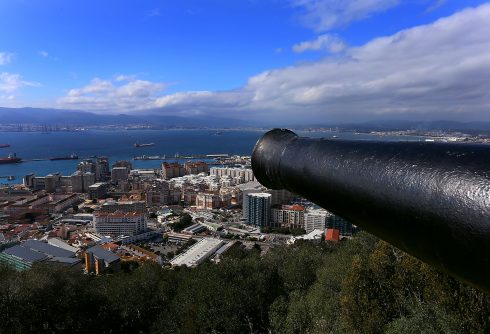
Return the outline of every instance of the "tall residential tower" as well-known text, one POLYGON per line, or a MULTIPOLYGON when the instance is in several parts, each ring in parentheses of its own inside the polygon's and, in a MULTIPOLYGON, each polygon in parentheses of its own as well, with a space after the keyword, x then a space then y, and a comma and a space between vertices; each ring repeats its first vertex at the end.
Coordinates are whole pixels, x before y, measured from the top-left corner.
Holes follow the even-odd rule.
POLYGON ((248 224, 253 225, 259 227, 265 227, 269 225, 270 216, 271 212, 271 199, 272 195, 267 193, 251 193, 247 195, 248 207, 247 205, 248 213, 248 224))

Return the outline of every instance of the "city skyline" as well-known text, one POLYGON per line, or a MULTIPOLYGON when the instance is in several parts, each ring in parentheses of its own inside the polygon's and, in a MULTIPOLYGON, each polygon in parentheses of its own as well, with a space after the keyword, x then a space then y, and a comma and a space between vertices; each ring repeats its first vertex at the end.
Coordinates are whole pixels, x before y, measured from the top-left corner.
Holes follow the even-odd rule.
POLYGON ((490 50, 490 5, 485 1, 439 1, 353 0, 340 3, 328 0, 209 2, 172 2, 150 1, 143 3, 116 2, 71 4, 53 0, 41 4, 9 1, 0 3, 0 107, 36 107, 80 110, 108 114, 126 113, 140 115, 206 116, 242 119, 321 122, 364 121, 373 119, 452 120, 490 120, 488 94, 490 65, 486 56, 490 50))

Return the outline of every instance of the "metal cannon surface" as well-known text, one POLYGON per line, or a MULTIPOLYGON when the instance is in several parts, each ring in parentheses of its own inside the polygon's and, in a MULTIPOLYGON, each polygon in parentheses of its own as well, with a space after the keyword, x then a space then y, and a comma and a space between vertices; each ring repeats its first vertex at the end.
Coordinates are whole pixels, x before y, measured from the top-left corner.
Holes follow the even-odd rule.
POLYGON ((272 189, 286 189, 304 197, 359 226, 369 232, 439 269, 489 293, 490 289, 490 146, 481 144, 459 144, 416 142, 393 142, 303 138, 288 130, 274 129, 265 134, 257 143, 252 154, 252 166, 255 176, 261 184, 272 189))

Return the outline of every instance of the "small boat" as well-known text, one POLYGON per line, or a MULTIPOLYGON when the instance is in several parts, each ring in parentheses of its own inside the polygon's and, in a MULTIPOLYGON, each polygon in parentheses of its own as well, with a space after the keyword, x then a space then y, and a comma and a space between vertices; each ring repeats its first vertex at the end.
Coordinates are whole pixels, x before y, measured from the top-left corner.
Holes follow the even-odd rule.
POLYGON ((152 142, 153 143, 140 143, 136 142, 134 145, 135 148, 144 147, 154 146, 156 144, 152 142))
POLYGON ((6 148, 12 146, 9 144, 0 144, 0 148, 6 148))

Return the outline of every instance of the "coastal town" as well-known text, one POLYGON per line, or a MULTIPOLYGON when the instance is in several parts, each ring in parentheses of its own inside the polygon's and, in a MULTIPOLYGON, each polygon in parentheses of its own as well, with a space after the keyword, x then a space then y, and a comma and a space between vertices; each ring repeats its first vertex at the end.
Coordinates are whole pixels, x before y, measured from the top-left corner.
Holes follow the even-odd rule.
MULTIPOLYGON (((247 249, 258 248, 264 255, 274 246, 295 243, 298 239, 313 242, 323 240, 338 242, 352 237, 358 229, 355 225, 300 197, 285 190, 271 190, 261 185, 254 177, 249 156, 225 154, 176 154, 171 156, 144 154, 137 153, 131 160, 112 161, 104 156, 79 157, 75 154, 38 159, 32 161, 67 160, 73 171, 69 176, 58 172, 42 175, 30 173, 22 177, 11 175, 0 175, 2 179, 9 181, 0 186, 0 262, 19 270, 25 270, 39 263, 59 264, 79 268, 80 272, 99 274, 116 271, 128 264, 151 261, 165 267, 185 266, 194 267, 206 261, 219 261, 221 256, 235 247, 247 249), (142 160, 153 160, 160 168, 141 168, 133 165, 142 160)), ((476 136, 458 132, 404 130, 400 131, 370 131, 369 134, 381 138, 385 136, 418 136, 425 142, 487 143, 489 139, 484 135, 476 136)), ((303 131, 328 133, 334 141, 343 130, 335 128, 311 128, 303 131)), ((1 159, 2 164, 31 163, 14 154, 1 159)), ((156 144, 136 141, 133 146, 136 150, 156 144)), ((0 147, 10 151, 10 144, 4 143, 0 147)), ((223 131, 215 131, 212 135, 221 135, 223 131)), ((48 128, 49 131, 68 130, 48 128)))
POLYGON ((298 239, 313 242, 324 240, 335 242, 352 237, 357 228, 348 222, 285 190, 267 189, 257 182, 251 168, 250 157, 223 154, 213 160, 188 160, 183 163, 164 161, 158 169, 135 169, 131 161, 111 161, 106 157, 97 157, 74 162, 75 171, 70 175, 55 173, 47 175, 26 174, 22 184, 1 186, 0 192, 0 262, 19 270, 26 270, 38 264, 60 265, 78 268, 81 273, 99 275, 116 271, 149 261, 170 268, 178 266, 194 267, 206 261, 219 262, 223 254, 238 246, 245 249, 258 248, 263 255, 273 246, 295 243, 298 239))

